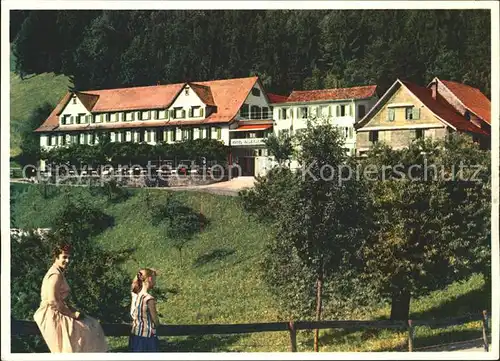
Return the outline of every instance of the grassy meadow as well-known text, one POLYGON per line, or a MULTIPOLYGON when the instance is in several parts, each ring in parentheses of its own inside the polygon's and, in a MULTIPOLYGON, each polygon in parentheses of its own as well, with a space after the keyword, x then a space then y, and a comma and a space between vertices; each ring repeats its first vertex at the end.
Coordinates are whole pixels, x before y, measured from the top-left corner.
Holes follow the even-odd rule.
POLYGON ((47 73, 36 75, 30 75, 23 79, 11 71, 10 76, 10 126, 11 124, 10 141, 11 157, 20 154, 20 136, 19 131, 21 128, 22 122, 28 118, 33 110, 47 102, 55 106, 64 95, 71 83, 68 77, 51 73, 47 73))
MULTIPOLYGON (((91 189, 75 187, 70 190, 90 199, 114 218, 114 224, 98 236, 97 241, 107 249, 133 248, 132 256, 124 266, 131 279, 140 267, 153 267, 159 269, 158 287, 167 291, 169 298, 158 303, 162 323, 175 324, 244 323, 286 321, 278 309, 277 302, 263 283, 259 264, 270 236, 265 227, 249 218, 240 206, 238 198, 194 192, 174 192, 173 196, 206 216, 209 223, 184 249, 181 256, 157 227, 152 225, 148 209, 163 200, 168 191, 161 189, 136 189, 128 199, 113 203, 101 195, 95 195, 91 189), (145 202, 145 197, 148 192, 150 201, 145 202)), ((455 283, 444 289, 411 302, 411 318, 416 319, 444 318, 479 312, 483 309, 490 309, 490 292, 485 288, 482 276, 472 275, 467 281, 455 283)), ((289 337, 287 332, 276 332, 224 336, 210 335, 199 337, 181 337, 161 338, 161 351, 229 351, 236 352, 259 351, 269 352, 288 351, 289 337)), ((336 330, 320 332, 321 351, 394 351, 406 349, 407 332, 367 330, 360 331, 336 330)), ((19 195, 36 185, 11 184, 11 195, 14 224, 19 227, 44 227, 50 219, 61 196, 61 188, 52 187, 49 198, 43 199, 42 192, 30 192, 30 198, 19 195)), ((481 337, 481 325, 477 322, 471 322, 465 325, 436 330, 420 327, 416 329, 415 349, 436 344, 481 337)), ((300 331, 298 335, 298 351, 313 351, 313 333, 300 331)), ((389 304, 375 310, 368 315, 360 310, 357 319, 387 319, 390 312, 389 304)), ((122 337, 109 337, 114 352, 125 351, 128 339, 122 337)))

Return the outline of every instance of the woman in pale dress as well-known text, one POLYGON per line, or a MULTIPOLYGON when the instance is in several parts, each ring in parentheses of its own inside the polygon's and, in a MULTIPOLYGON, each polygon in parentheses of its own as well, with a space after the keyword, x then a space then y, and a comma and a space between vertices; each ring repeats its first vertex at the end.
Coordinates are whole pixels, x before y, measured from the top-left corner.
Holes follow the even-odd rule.
POLYGON ((97 320, 89 316, 85 316, 80 312, 68 306, 65 302, 65 298, 69 295, 70 289, 64 276, 64 272, 68 267, 70 259, 70 247, 67 245, 55 248, 53 255, 55 260, 42 281, 41 292, 41 302, 40 306, 34 315, 34 319, 37 324, 46 343, 51 353, 99 352, 107 352, 108 348, 105 336, 101 326, 97 320))

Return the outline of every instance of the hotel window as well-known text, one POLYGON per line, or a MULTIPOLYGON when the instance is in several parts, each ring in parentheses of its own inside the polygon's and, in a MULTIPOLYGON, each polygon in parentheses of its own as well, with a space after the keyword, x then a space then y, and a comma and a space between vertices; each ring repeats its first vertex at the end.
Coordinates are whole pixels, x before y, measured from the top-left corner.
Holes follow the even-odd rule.
POLYGON ((415 139, 419 139, 424 138, 425 134, 425 130, 423 129, 416 129, 415 132, 415 139))
POLYGON ((125 115, 125 120, 128 121, 133 121, 135 119, 134 112, 127 112, 125 115))
POLYGON ((159 119, 159 110, 153 110, 153 119, 159 119))
POLYGON ((186 115, 185 116, 185 111, 184 109, 179 107, 180 108, 174 108, 174 118, 177 119, 184 119, 186 115))
POLYGON ((261 119, 261 108, 258 106, 251 106, 251 119, 261 119))
POLYGON ((265 119, 272 118, 272 115, 271 115, 268 107, 263 107, 262 110, 262 119, 265 119))
POLYGON ((301 118, 304 119, 308 118, 308 107, 302 107, 300 108, 299 109, 299 113, 301 118))
POLYGON ((61 124, 62 123, 64 125, 69 124, 70 119, 69 115, 66 115, 62 116, 61 124))
POLYGON ((366 112, 365 105, 358 105, 358 118, 363 118, 365 116, 366 112))
POLYGON ((140 143, 144 142, 145 138, 144 130, 141 130, 137 131, 137 139, 139 143, 140 143))
POLYGON ((62 145, 66 145, 66 135, 62 134, 64 135, 61 135, 60 140, 60 144, 62 145))
POLYGON ((347 106, 345 105, 339 105, 337 108, 337 116, 339 117, 343 117, 347 115, 347 106))
POLYGON ((142 111, 144 112, 140 112, 141 116, 141 119, 139 120, 149 120, 150 118, 150 111, 142 111))
POLYGON ((394 121, 395 119, 395 109, 393 108, 388 108, 388 116, 387 120, 390 121, 394 121))
POLYGON ((256 88, 252 88, 252 95, 258 97, 260 96, 260 90, 256 88))
POLYGON ((162 128, 157 128, 155 132, 156 134, 156 140, 157 144, 159 142, 163 142, 164 140, 164 132, 162 128))
MULTIPOLYGON (((88 136, 88 144, 92 145, 95 144, 95 134, 93 133, 89 133, 88 136)), ((114 134, 113 132, 112 134, 114 134)))
POLYGON ((413 107, 406 107, 405 110, 405 119, 408 120, 412 120, 413 118, 413 107))
POLYGON ((279 119, 286 119, 287 109, 285 108, 280 108, 279 111, 279 119))
POLYGON ((373 143, 374 143, 378 142, 379 136, 378 131, 370 131, 369 134, 369 141, 373 143))
POLYGON ((210 127, 206 127, 208 128, 205 128, 205 136, 206 134, 205 138, 207 139, 211 139, 212 137, 211 138, 211 133, 212 131, 210 127))
POLYGON ((201 114, 201 110, 202 110, 200 106, 193 106, 190 108, 189 117, 198 117, 202 116, 201 114))
POLYGON ((105 122, 110 122, 111 118, 110 120, 110 113, 105 113, 104 116, 105 122))
POLYGON ((240 110, 240 114, 241 118, 246 119, 250 118, 249 117, 249 105, 247 104, 243 104, 240 110))

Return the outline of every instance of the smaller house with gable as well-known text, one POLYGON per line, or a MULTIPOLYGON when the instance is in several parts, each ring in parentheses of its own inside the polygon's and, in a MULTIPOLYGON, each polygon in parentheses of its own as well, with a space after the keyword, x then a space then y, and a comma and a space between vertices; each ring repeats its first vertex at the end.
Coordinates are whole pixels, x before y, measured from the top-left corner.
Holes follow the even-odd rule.
POLYGON ((456 132, 464 133, 469 135, 484 148, 488 148, 490 144, 490 101, 477 89, 458 83, 440 80, 436 77, 426 88, 410 82, 397 79, 394 83, 360 122, 355 125, 357 133, 357 147, 358 155, 362 155, 368 151, 371 146, 378 142, 383 142, 395 149, 407 147, 415 139, 423 138, 440 139, 451 133, 456 132), (478 103, 476 99, 482 99, 478 103))

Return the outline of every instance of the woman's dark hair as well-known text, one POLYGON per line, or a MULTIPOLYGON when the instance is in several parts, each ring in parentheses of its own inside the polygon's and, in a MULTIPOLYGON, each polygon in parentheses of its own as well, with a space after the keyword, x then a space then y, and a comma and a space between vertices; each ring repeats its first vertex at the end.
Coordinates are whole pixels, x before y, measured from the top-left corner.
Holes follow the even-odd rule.
POLYGON ((52 253, 53 258, 58 258, 60 254, 64 253, 62 252, 70 254, 71 252, 71 245, 70 245, 66 243, 62 243, 57 245, 53 248, 52 253))

